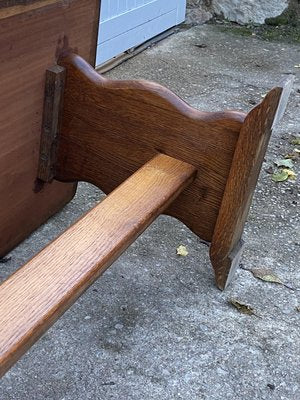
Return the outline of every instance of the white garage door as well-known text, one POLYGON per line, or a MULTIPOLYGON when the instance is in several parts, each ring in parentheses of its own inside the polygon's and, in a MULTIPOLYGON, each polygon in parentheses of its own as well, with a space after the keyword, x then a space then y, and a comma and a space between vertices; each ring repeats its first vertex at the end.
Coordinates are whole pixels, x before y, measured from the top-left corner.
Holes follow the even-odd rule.
POLYGON ((119 54, 146 41, 183 21, 185 17, 186 0, 101 0, 101 6, 100 25, 98 41, 97 58, 96 64, 99 65, 119 54))

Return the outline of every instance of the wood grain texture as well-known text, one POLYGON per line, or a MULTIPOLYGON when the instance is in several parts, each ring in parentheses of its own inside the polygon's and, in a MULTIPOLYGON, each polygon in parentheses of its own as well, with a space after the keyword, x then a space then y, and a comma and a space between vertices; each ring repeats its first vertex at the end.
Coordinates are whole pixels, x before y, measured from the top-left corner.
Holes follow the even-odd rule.
POLYGON ((92 210, 3 283, 0 287, 0 377, 9 368, 76 299, 145 229, 195 178, 196 171, 193 166, 164 155, 158 155, 139 170, 92 210))
POLYGON ((93 0, 76 0, 58 1, 0 1, 0 116, 0 257, 4 255, 33 231, 72 198, 75 188, 74 184, 64 184, 57 182, 45 186, 42 191, 35 193, 35 181, 37 172, 44 97, 45 73, 46 69, 56 63, 58 56, 65 47, 72 47, 93 64, 95 55, 98 25, 99 1, 93 0))
POLYGON ((0 0, 0 19, 8 18, 9 17, 24 13, 28 13, 30 11, 34 11, 39 9, 59 2, 59 0, 0 0))
POLYGON ((293 79, 288 77, 281 85, 271 90, 265 97, 261 104, 255 107, 247 116, 240 133, 232 163, 217 221, 210 249, 210 259, 215 270, 217 285, 223 290, 230 281, 235 270, 238 265, 242 247, 242 242, 241 238, 263 160, 272 130, 274 120, 282 117, 290 92, 293 79))
POLYGON ((64 98, 63 118, 58 151, 56 171, 56 179, 63 181, 73 181, 82 180, 90 182, 101 188, 105 193, 109 193, 148 160, 159 152, 194 165, 198 172, 197 177, 193 183, 165 212, 179 219, 204 240, 211 240, 231 165, 234 152, 245 114, 236 112, 205 113, 192 108, 167 89, 155 83, 143 81, 111 81, 100 76, 79 56, 72 54, 59 60, 59 64, 65 67, 67 77, 64 98))
POLYGON ((65 69, 58 65, 56 65, 46 70, 45 95, 40 144, 40 151, 37 178, 45 182, 51 182, 55 173, 54 169, 56 162, 57 145, 61 122, 65 79, 65 69))
POLYGON ((273 89, 260 104, 247 115, 238 112, 208 113, 201 112, 190 107, 171 92, 157 84, 144 81, 111 81, 100 76, 81 58, 72 53, 59 59, 59 65, 66 67, 67 80, 64 97, 64 106, 55 178, 62 181, 83 180, 94 183, 107 194, 125 179, 150 157, 158 153, 162 153, 194 165, 197 170, 197 176, 192 185, 173 202, 164 212, 179 219, 201 238, 211 243, 210 255, 215 272, 218 287, 222 289, 226 286, 239 262, 243 247, 242 233, 263 159, 275 120, 280 118, 284 111, 291 86, 290 77, 283 85, 273 89))

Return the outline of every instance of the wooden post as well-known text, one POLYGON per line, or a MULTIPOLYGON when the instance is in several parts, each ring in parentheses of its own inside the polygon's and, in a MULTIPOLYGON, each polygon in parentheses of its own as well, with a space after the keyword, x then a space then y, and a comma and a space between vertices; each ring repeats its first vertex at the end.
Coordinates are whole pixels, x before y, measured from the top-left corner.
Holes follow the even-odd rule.
POLYGON ((280 120, 286 107, 292 86, 293 81, 293 77, 287 77, 279 86, 274 88, 267 94, 262 102, 250 111, 246 118, 241 130, 237 144, 219 212, 218 218, 215 226, 210 251, 210 258, 215 271, 217 285, 220 289, 224 289, 232 279, 235 271, 238 266, 243 247, 242 235, 256 185, 263 160, 274 125, 280 120))

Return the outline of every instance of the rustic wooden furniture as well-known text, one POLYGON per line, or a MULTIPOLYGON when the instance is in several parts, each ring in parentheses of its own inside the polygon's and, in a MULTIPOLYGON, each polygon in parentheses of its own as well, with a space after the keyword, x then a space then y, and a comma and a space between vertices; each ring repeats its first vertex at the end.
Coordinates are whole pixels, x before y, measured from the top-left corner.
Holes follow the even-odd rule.
POLYGON ((1 95, 0 205, 0 251, 2 256, 72 197, 76 186, 74 182, 81 180, 92 182, 109 195, 104 201, 93 209, 4 282, 0 287, 0 375, 4 373, 126 248, 163 212, 178 218, 200 237, 210 243, 210 255, 218 287, 224 289, 238 264, 242 246, 242 233, 251 200, 272 128, 283 113, 291 85, 291 79, 271 90, 260 104, 247 114, 233 111, 213 113, 196 111, 162 86, 147 81, 113 81, 100 76, 84 59, 94 60, 96 29, 99 5, 97 1, 54 1, 30 1, 23 5, 10 5, 11 1, 0 7, 0 42, 3 59, 0 65, 1 95), (38 34, 36 45, 32 44, 38 34))
POLYGON ((99 0, 76 0, 71 1, 37 0, 0 0, 0 189, 0 257, 9 251, 58 210, 72 198, 76 188, 74 184, 61 183, 57 181, 37 193, 36 186, 36 175, 39 151, 43 110, 45 70, 55 64, 60 53, 67 41, 75 45, 79 53, 92 64, 95 58, 99 8, 99 0))

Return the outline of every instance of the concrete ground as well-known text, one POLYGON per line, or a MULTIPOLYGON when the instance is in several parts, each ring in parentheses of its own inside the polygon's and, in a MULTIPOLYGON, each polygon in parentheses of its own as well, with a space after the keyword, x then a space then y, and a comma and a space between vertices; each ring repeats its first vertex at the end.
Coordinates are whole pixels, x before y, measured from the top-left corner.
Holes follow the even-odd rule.
MULTIPOLYGON (((159 218, 2 379, 0 386, 0 400, 81 400, 88 399, 223 400, 251 399, 300 400, 300 313, 296 309, 300 304, 300 291, 259 280, 242 268, 238 270, 234 281, 224 293, 216 288, 206 246, 181 223, 169 217, 159 218), (233 298, 252 307, 257 315, 244 315, 228 303, 233 298), (185 257, 177 257, 176 248, 181 244, 187 247, 189 254, 185 257)), ((205 25, 182 31, 161 42, 107 74, 113 78, 144 78, 159 82, 169 87, 194 106, 204 110, 238 109, 249 110, 272 86, 289 73, 297 75, 287 112, 280 127, 274 132, 258 185, 245 232, 247 246, 242 259, 243 268, 271 268, 288 285, 300 288, 299 250, 299 181, 273 182, 266 170, 295 147, 289 141, 300 132, 300 67, 300 46, 266 42, 253 37, 242 37, 221 31, 218 26, 205 25)), ((68 225, 96 203, 102 195, 95 187, 82 183, 73 201, 10 254, 12 260, 1 265, 1 279, 5 277, 31 257, 68 225)))

